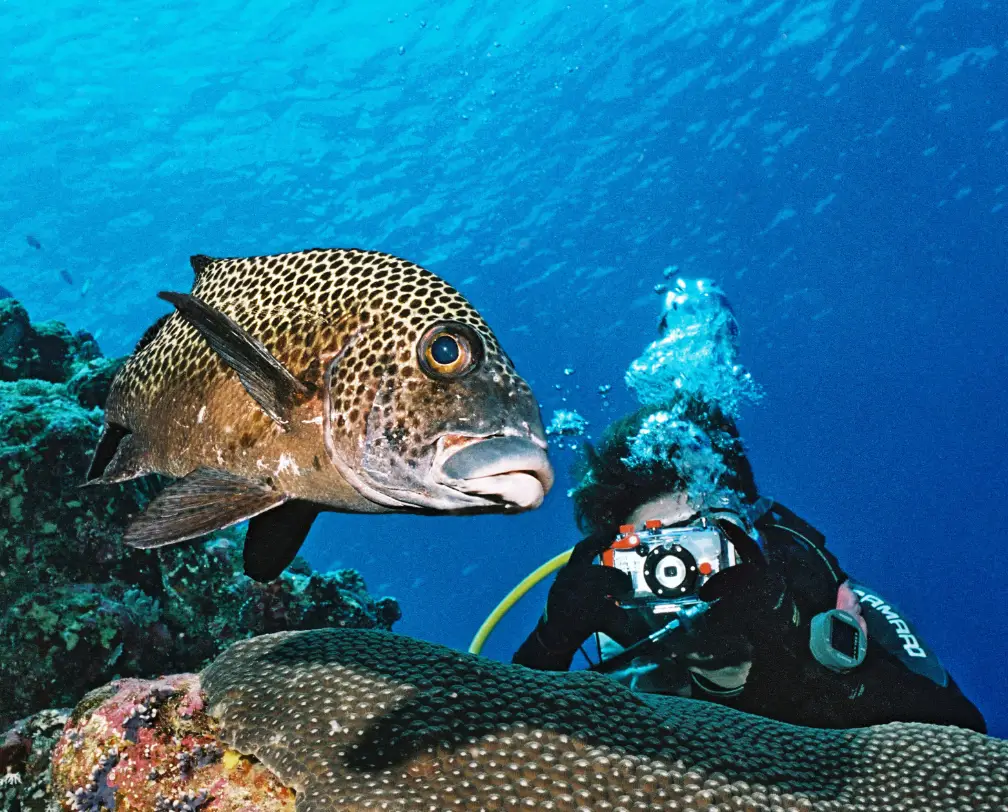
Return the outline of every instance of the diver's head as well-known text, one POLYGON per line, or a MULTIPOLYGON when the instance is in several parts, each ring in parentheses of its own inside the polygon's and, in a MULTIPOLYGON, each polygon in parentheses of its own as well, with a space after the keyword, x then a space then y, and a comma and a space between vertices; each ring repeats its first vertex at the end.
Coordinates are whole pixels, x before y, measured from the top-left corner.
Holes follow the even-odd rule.
POLYGON ((745 515, 747 507, 759 499, 754 478, 734 421, 716 406, 693 396, 658 406, 647 406, 611 424, 597 447, 586 444, 584 454, 575 469, 574 505, 577 523, 584 533, 602 532, 625 524, 639 524, 648 519, 661 519, 663 524, 675 524, 699 513, 728 511, 745 515))
POLYGON ((638 506, 625 518, 622 524, 627 525, 642 526, 647 521, 658 521, 664 526, 679 526, 687 523, 701 512, 700 507, 690 500, 685 490, 679 490, 670 492, 659 494, 638 506))
POLYGON ((733 421, 716 407, 691 397, 680 397, 679 401, 644 408, 612 425, 597 449, 587 448, 579 483, 573 494, 578 522, 586 532, 612 534, 613 544, 601 554, 602 563, 629 574, 634 594, 620 605, 642 611, 653 620, 696 603, 706 582, 742 561, 757 561, 762 554, 753 526, 758 498, 752 474, 733 421))

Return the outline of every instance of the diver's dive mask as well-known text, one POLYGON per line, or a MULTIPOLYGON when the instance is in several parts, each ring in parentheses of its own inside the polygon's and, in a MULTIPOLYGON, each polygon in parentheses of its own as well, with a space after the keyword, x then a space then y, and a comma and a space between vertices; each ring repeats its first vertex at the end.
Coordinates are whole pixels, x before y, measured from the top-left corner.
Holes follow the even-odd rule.
POLYGON ((698 513, 680 522, 666 524, 657 519, 646 520, 641 528, 631 524, 619 526, 619 534, 613 543, 601 556, 602 564, 622 570, 630 575, 633 586, 633 597, 621 604, 649 610, 655 614, 675 613, 698 602, 698 590, 715 574, 740 562, 744 554, 738 550, 718 524, 723 521, 735 525, 750 540, 753 532, 737 514, 729 511, 715 511, 702 514, 698 513))

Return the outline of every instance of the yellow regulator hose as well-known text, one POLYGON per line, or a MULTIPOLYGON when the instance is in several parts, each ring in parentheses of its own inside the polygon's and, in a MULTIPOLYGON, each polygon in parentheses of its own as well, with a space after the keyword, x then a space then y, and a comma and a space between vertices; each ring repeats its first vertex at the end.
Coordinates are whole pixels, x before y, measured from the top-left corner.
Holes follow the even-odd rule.
POLYGON ((565 565, 570 558, 573 547, 555 556, 540 566, 526 577, 504 597, 483 623, 469 645, 468 651, 473 654, 479 654, 486 640, 502 618, 523 596, 544 579, 565 565))

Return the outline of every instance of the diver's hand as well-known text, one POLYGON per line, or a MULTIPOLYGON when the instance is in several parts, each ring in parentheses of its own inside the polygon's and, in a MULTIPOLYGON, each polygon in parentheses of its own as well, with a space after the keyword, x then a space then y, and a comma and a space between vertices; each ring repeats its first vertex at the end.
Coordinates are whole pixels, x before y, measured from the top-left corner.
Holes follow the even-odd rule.
POLYGON ((787 583, 780 574, 766 568, 743 562, 716 574, 699 589, 699 598, 714 604, 703 617, 698 632, 726 638, 741 637, 753 647, 769 646, 777 649, 798 650, 803 642, 807 643, 809 620, 798 611, 787 583))
POLYGON ((749 564, 740 564, 715 574, 701 589, 698 596, 711 604, 708 610, 691 620, 685 630, 685 644, 681 646, 681 661, 691 674, 695 696, 716 699, 737 694, 743 690, 751 670, 755 647, 768 645, 788 648, 781 635, 791 633, 782 629, 778 605, 785 591, 781 580, 768 575, 766 569, 749 564), (774 637, 781 642, 770 641, 774 637))
POLYGON ((632 596, 632 582, 629 575, 617 569, 592 564, 593 559, 609 546, 613 535, 599 532, 583 540, 574 548, 570 560, 559 572, 549 592, 546 609, 539 628, 539 636, 542 643, 551 650, 574 650, 595 632, 603 632, 622 644, 634 642, 630 637, 630 619, 626 612, 617 605, 616 601, 632 596))

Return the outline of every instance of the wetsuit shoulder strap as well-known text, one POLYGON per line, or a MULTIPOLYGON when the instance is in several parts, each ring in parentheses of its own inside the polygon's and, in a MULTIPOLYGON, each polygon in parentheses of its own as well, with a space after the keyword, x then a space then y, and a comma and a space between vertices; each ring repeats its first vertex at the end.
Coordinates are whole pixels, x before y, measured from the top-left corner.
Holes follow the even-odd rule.
POLYGON ((764 520, 768 518, 788 531, 801 535, 809 545, 825 550, 826 540, 824 534, 779 502, 772 500, 764 516, 764 520))
MULTIPOLYGON (((787 534, 787 542, 796 546, 801 550, 804 563, 815 567, 823 578, 827 578, 837 587, 847 580, 848 576, 840 565, 838 559, 827 549, 825 536, 813 526, 777 501, 770 501, 769 507, 756 521, 755 526, 762 533, 771 537, 783 532, 787 534)), ((792 557, 785 552, 785 557, 792 557)))

